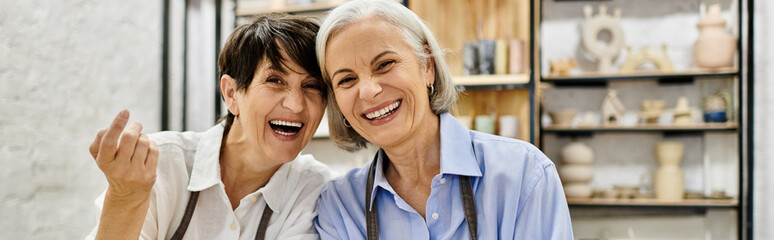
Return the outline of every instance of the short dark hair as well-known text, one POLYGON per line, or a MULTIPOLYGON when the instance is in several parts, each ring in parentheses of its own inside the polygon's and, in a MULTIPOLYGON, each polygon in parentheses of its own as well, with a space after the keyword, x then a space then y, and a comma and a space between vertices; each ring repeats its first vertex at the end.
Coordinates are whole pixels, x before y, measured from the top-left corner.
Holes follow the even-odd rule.
MULTIPOLYGON (((287 68, 286 61, 291 61, 299 65, 310 75, 322 81, 321 73, 315 53, 315 39, 319 26, 312 18, 300 17, 274 13, 276 14, 260 15, 255 17, 247 24, 242 25, 235 29, 228 39, 218 57, 218 82, 225 73, 236 80, 236 91, 246 91, 250 85, 256 70, 264 61, 268 61, 274 66, 287 68), (282 50, 291 59, 283 59, 282 50)), ((220 121, 226 120, 224 136, 229 130, 235 116, 229 111, 220 121)), ((323 89, 323 96, 325 96, 327 89, 323 89)))

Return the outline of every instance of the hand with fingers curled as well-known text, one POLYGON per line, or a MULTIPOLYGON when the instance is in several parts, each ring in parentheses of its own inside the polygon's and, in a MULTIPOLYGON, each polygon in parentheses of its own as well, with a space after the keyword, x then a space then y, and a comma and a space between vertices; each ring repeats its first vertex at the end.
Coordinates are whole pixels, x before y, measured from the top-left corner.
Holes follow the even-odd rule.
POLYGON ((158 151, 156 144, 148 138, 147 134, 142 133, 142 124, 133 122, 124 130, 129 118, 128 110, 122 110, 115 118, 108 128, 100 130, 90 147, 90 152, 96 163, 105 176, 108 182, 106 197, 116 201, 130 203, 140 203, 146 201, 155 182, 158 151))

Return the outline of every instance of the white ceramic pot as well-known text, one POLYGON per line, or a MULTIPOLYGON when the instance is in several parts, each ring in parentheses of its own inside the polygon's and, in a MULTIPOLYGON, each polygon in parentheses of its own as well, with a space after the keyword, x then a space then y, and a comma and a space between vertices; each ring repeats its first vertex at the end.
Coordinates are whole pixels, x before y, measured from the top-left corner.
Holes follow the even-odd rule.
POLYGON ((563 183, 575 183, 573 182, 587 183, 593 179, 594 174, 593 169, 590 165, 586 164, 565 164, 560 168, 558 172, 563 183))
POLYGON ((573 164, 591 164, 593 161, 593 153, 592 149, 582 142, 574 142, 565 146, 562 150, 562 158, 564 163, 573 164))
POLYGON ((726 21, 720 15, 720 4, 714 4, 709 7, 707 17, 698 23, 698 27, 700 32, 697 40, 694 45, 694 61, 697 67, 702 68, 715 68, 732 67, 734 63, 734 57, 737 47, 736 38, 725 31, 726 21))
POLYGON ((566 197, 571 198, 587 198, 591 197, 592 193, 592 191, 591 187, 587 184, 581 184, 575 183, 577 184, 564 184, 564 189, 566 197))

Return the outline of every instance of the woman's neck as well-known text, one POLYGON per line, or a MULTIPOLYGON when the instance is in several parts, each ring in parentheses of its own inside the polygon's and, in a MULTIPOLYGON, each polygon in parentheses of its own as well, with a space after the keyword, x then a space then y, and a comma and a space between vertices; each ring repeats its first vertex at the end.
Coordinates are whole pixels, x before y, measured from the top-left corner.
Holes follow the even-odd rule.
POLYGON ((430 113, 425 118, 420 120, 420 125, 414 128, 418 131, 410 137, 407 141, 403 141, 399 144, 394 146, 385 146, 383 148, 390 160, 390 164, 385 171, 385 175, 390 179, 400 179, 402 183, 406 181, 418 184, 429 184, 431 179, 440 172, 440 120, 437 115, 430 113))
POLYGON ((232 205, 233 210, 237 208, 240 201, 246 195, 256 191, 265 185, 281 165, 266 158, 264 154, 257 152, 260 148, 252 146, 244 134, 243 130, 238 120, 235 120, 226 136, 224 136, 224 143, 221 148, 220 158, 219 160, 220 164, 221 180, 223 182, 226 193, 232 205))

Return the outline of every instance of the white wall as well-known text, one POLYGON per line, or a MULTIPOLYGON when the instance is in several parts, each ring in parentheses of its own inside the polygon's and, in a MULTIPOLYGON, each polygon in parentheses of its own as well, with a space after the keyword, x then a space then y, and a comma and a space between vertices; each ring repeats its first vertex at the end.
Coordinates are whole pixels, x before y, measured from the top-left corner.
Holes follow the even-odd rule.
POLYGON ((774 92, 774 87, 771 68, 774 63, 774 49, 771 45, 774 41, 774 34, 771 30, 774 26, 774 4, 770 1, 755 1, 755 45, 754 49, 755 59, 755 97, 754 140, 755 144, 754 195, 754 233, 755 239, 774 239, 774 207, 771 202, 774 197, 774 177, 770 174, 774 173, 774 164, 772 160, 774 156, 774 150, 771 146, 774 142, 774 123, 771 119, 774 115, 774 96, 770 93, 774 92))
POLYGON ((115 114, 125 108, 131 111, 131 120, 143 122, 146 132, 158 131, 160 127, 161 26, 162 0, 85 0, 75 1, 41 0, 18 1, 14 0, 0 0, 0 239, 80 239, 88 233, 95 223, 94 199, 106 186, 105 180, 88 153, 88 147, 95 133, 109 124, 115 114))

